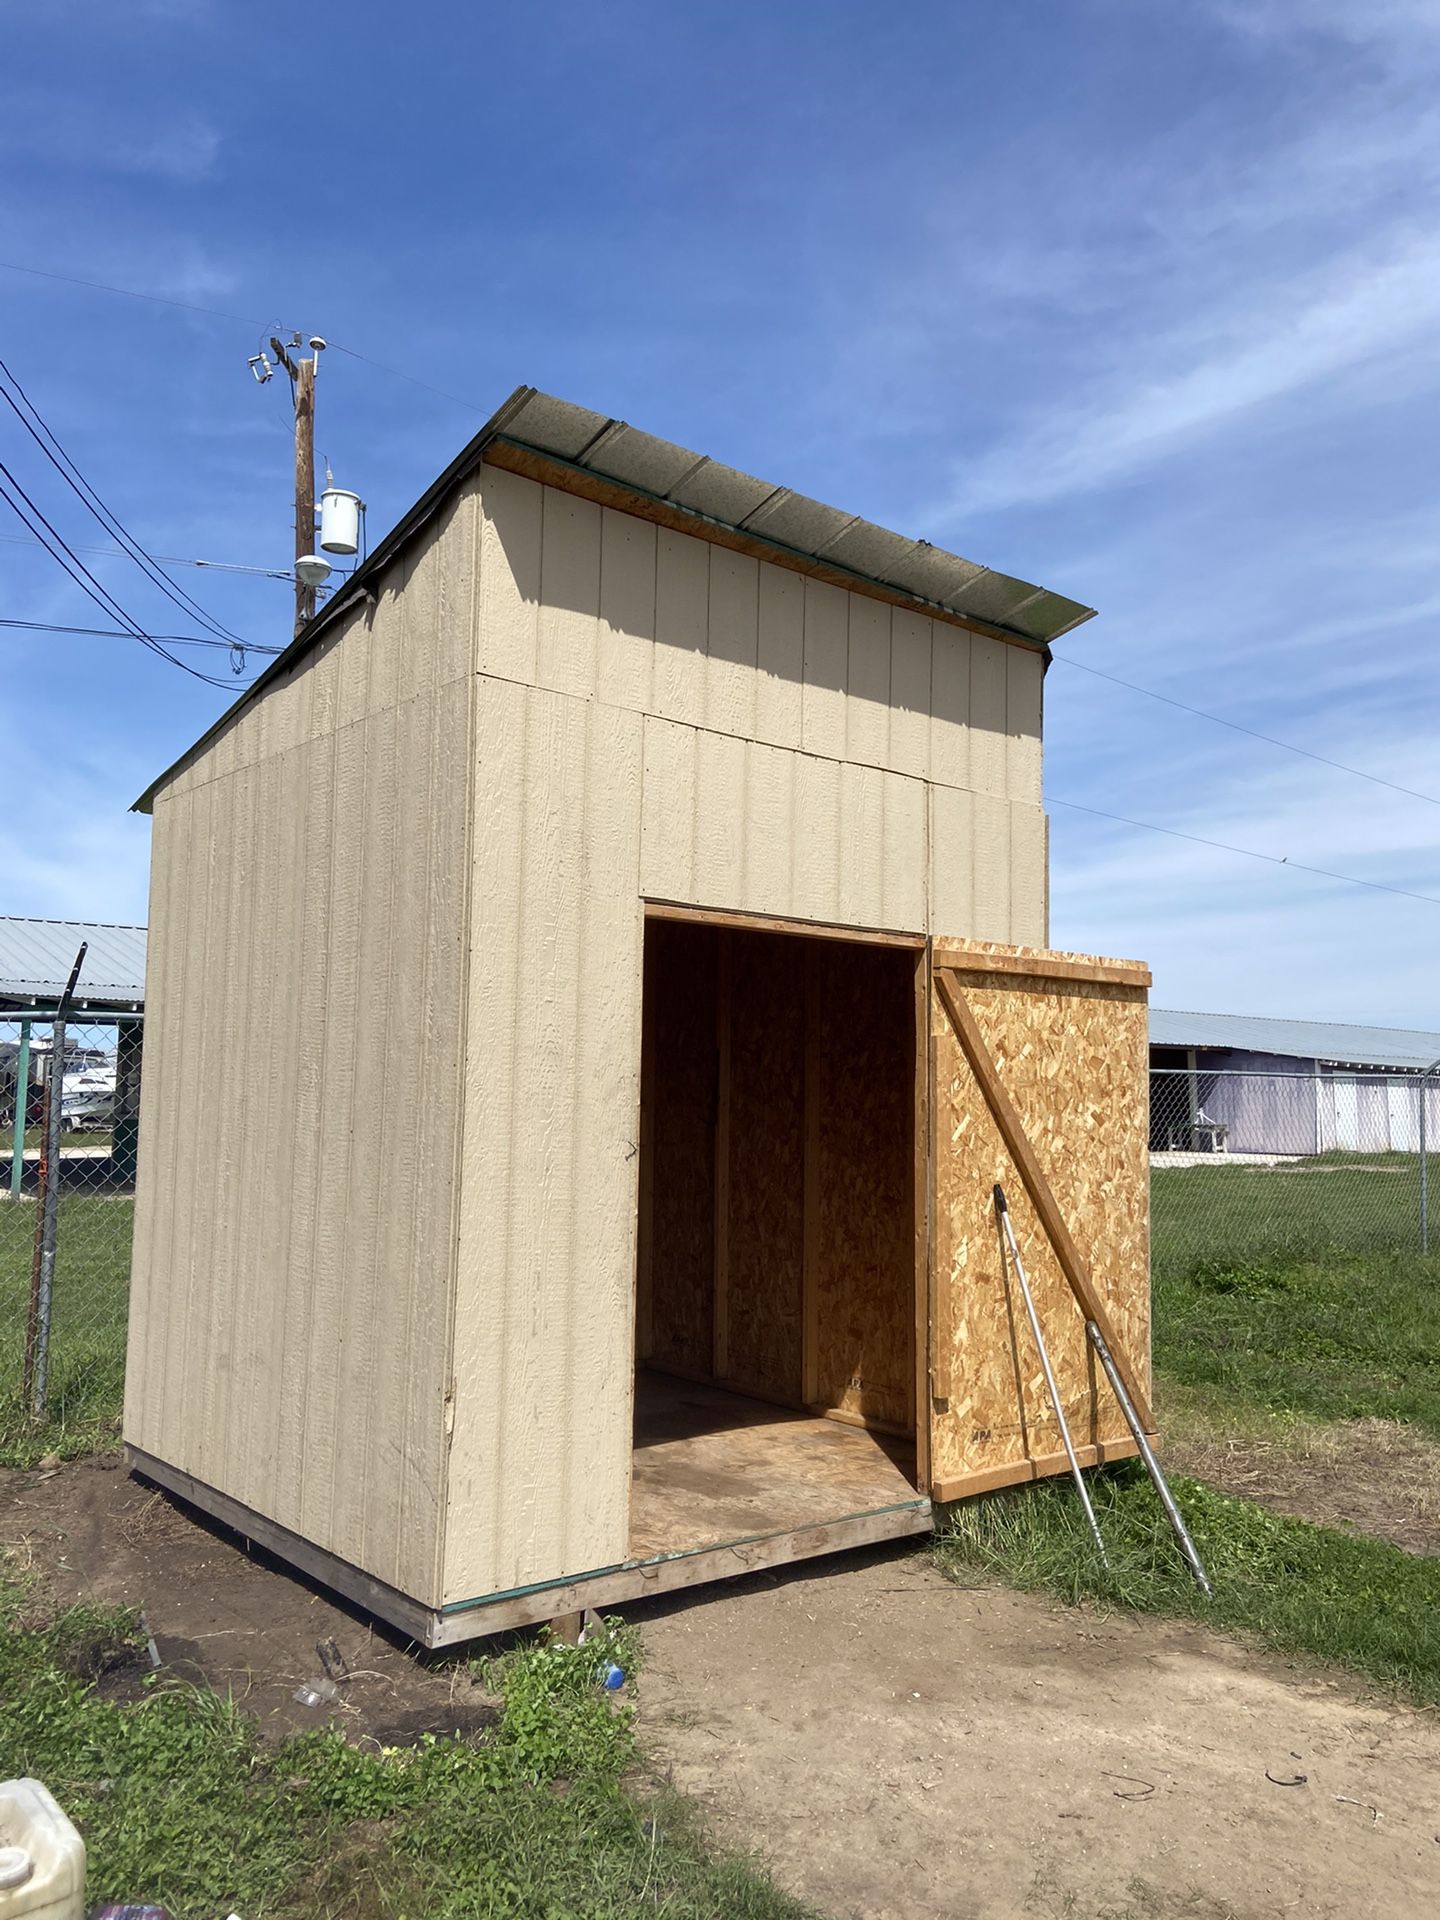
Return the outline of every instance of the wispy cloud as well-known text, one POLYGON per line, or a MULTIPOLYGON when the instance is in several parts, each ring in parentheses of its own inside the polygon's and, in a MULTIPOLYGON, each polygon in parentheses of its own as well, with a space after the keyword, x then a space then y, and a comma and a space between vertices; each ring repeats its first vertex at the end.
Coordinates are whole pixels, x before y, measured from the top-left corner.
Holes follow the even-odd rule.
POLYGON ((1122 480, 1218 431, 1237 417, 1341 375, 1430 334, 1440 320, 1440 236, 1416 232, 1380 257, 1358 249, 1310 278, 1307 285, 1276 288, 1245 312, 1211 313, 1155 342, 1131 370, 1118 370, 1072 405, 1052 411, 964 469, 957 492, 938 509, 938 519, 1056 497, 1122 480))

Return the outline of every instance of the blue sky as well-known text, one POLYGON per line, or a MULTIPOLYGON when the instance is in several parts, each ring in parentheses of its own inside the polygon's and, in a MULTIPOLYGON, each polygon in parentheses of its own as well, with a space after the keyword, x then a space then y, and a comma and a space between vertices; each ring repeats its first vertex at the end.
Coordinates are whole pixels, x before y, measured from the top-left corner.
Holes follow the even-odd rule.
MULTIPOLYGON (((0 258, 246 316, 230 322, 0 270, 0 351, 91 481, 151 551, 282 568, 290 557, 288 395, 246 373, 263 322, 316 330, 369 359, 329 352, 321 376, 320 448, 369 502, 372 535, 400 514, 511 387, 526 380, 1099 607, 1101 617, 1061 644, 1046 692, 1054 944, 1150 958, 1160 1004, 1440 1027, 1440 906, 1307 876, 1065 809, 1065 801, 1440 896, 1440 808, 1209 725, 1076 670, 1081 661, 1411 787, 1440 795, 1436 450, 1440 423, 1440 14, 1428 0, 1027 0, 1021 5, 500 5, 269 13, 212 0, 53 0, 44 10, 4 3, 0 258)), ((3 632, 1 911, 143 920, 149 833, 127 804, 218 712, 226 699, 125 642, 3 632)), ((175 578, 227 624, 257 641, 286 638, 289 600, 281 582, 181 569, 175 578)), ((41 553, 0 543, 0 612, 91 625, 93 609, 41 553)), ((72 543, 106 544, 10 419, 0 454, 72 543)), ((89 562, 150 631, 192 631, 127 562, 89 562)), ((225 655, 186 654, 225 675, 225 655)))

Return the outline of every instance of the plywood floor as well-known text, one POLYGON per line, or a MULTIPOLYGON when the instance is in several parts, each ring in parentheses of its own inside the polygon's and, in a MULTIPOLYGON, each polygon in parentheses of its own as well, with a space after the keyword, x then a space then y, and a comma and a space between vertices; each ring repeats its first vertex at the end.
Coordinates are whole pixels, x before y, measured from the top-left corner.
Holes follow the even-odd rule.
POLYGON ((643 1370, 637 1375, 630 1548, 634 1559, 699 1549, 922 1501, 913 1481, 914 1444, 829 1420, 800 1414, 718 1389, 643 1370))

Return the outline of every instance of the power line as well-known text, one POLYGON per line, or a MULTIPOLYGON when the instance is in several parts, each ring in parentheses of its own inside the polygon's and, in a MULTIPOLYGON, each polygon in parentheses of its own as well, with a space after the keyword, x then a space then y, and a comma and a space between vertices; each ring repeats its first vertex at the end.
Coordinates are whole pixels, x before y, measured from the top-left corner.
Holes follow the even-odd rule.
POLYGON ((216 620, 187 592, 173 583, 109 508, 66 451, 7 364, 0 357, 0 395, 59 474, 105 530, 118 539, 126 553, 177 607, 199 619, 213 634, 231 644, 244 647, 241 638, 216 620))
POLYGON ((226 683, 198 670, 168 651, 166 647, 147 633, 86 568, 6 467, 0 462, 0 495, 32 533, 39 534, 42 526, 51 538, 41 542, 75 584, 110 617, 118 620, 129 636, 186 673, 210 685, 225 688, 226 683))
MULTIPOLYGON (((133 639, 137 637, 129 629, 116 627, 106 629, 5 617, 0 617, 0 628, 90 637, 133 639)), ((148 637, 165 644, 179 644, 226 650, 233 652, 241 650, 223 640, 208 636, 161 634, 148 637)), ((266 655, 277 655, 283 650, 279 647, 247 643, 242 651, 266 655)))
POLYGON ((1283 857, 1214 840, 1177 829, 1118 815, 1093 807, 1047 795, 1047 803, 1082 812, 1114 822, 1184 840, 1210 848, 1285 867, 1291 870, 1433 904, 1440 905, 1440 896, 1433 896, 1309 865, 1283 857))
POLYGON ((1053 658, 1081 671, 1275 747, 1433 805, 1440 805, 1440 797, 1410 788, 1275 737, 1109 673, 1069 656, 1056 654, 1053 658))
MULTIPOLYGON (((150 557, 162 565, 181 565, 194 568, 267 578, 287 583, 293 583, 293 573, 287 570, 154 553, 150 557)), ((116 547, 93 546, 76 542, 71 544, 76 553, 112 558, 126 557, 123 549, 116 547)), ((43 542, 28 536, 0 534, 0 543, 43 546, 43 542)), ((253 643, 245 642, 248 650, 253 643)))

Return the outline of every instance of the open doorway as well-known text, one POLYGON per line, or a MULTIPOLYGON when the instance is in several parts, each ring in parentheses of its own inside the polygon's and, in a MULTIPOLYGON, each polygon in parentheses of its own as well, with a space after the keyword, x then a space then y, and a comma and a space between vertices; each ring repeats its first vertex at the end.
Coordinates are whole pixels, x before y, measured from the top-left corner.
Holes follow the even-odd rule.
POLYGON ((885 944, 651 915, 646 919, 631 1555, 642 1559, 800 1529, 922 1501, 916 1412, 923 1194, 917 1194, 917 1119, 923 1107, 919 944, 885 944))

